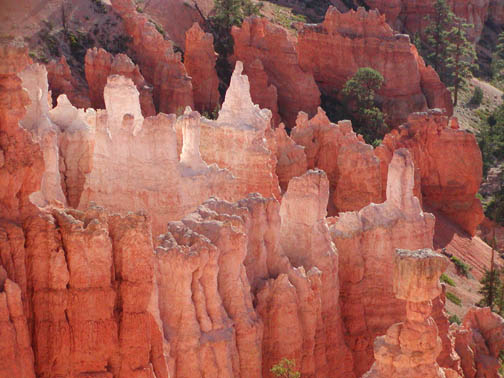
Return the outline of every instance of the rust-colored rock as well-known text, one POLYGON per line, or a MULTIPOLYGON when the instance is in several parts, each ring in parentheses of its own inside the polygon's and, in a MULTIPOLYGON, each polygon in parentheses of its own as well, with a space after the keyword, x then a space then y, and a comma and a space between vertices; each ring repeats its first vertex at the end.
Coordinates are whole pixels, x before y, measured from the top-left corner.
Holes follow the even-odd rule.
POLYGON ((428 108, 445 108, 450 115, 453 110, 449 93, 439 80, 437 87, 433 82, 435 75, 424 79, 419 67, 420 58, 415 53, 407 35, 395 34, 383 17, 375 9, 368 12, 361 8, 343 14, 331 6, 326 13, 324 22, 318 25, 305 24, 300 31, 297 50, 301 67, 307 72, 311 72, 324 93, 330 96, 336 96, 346 82, 360 67, 370 67, 380 72, 384 78, 384 85, 378 94, 377 99, 387 117, 389 125, 395 127, 405 121, 410 113, 424 110, 428 108), (432 93, 434 88, 440 92, 432 93), (422 85, 424 80, 429 84, 422 85))
MULTIPOLYGON (((365 143, 361 136, 354 133, 350 121, 341 121, 336 124, 330 122, 323 110, 319 108, 317 114, 309 120, 307 113, 299 113, 295 126, 291 132, 291 138, 297 144, 304 147, 309 169, 318 168, 326 171, 330 184, 330 190, 331 200, 329 204, 329 214, 334 215, 341 211, 356 211, 372 202, 379 203, 383 201, 382 184, 380 162, 374 154, 373 148, 365 143)), ((279 178, 285 174, 281 171, 283 167, 279 166, 279 178)))
POLYGON ((186 106, 194 107, 191 81, 182 62, 180 53, 175 53, 172 42, 164 39, 162 35, 157 31, 155 25, 149 21, 145 15, 137 12, 132 0, 112 0, 112 7, 122 17, 126 31, 133 39, 131 46, 135 53, 142 74, 148 82, 154 86, 153 94, 154 102, 157 111, 167 113, 181 113, 186 106))
POLYGON ((464 377, 472 378, 479 377, 498 377, 500 365, 499 354, 504 346, 504 319, 497 314, 493 312, 488 308, 474 308, 470 309, 464 318, 462 325, 455 329, 456 345, 456 351, 460 355, 462 368, 464 373, 464 377))
POLYGON ((377 148, 376 153, 383 162, 388 162, 395 149, 404 147, 409 149, 414 160, 420 182, 418 186, 422 193, 423 203, 434 210, 438 210, 447 216, 473 236, 477 227, 483 219, 483 214, 480 202, 475 196, 478 191, 482 175, 482 165, 481 154, 474 135, 465 131, 459 130, 455 119, 451 119, 441 112, 437 111, 430 112, 413 114, 408 117, 408 122, 385 136, 381 146, 377 148))
POLYGON ((405 303, 396 298, 393 291, 393 276, 395 252, 396 248, 412 249, 431 248, 434 229, 434 216, 422 211, 418 199, 413 195, 414 179, 414 168, 412 158, 407 150, 401 149, 395 152, 388 170, 387 199, 383 204, 371 204, 356 212, 339 213, 339 217, 328 219, 332 239, 338 249, 340 262, 339 267, 340 297, 343 322, 348 332, 345 338, 354 355, 354 371, 358 377, 370 369, 373 360, 372 343, 376 336, 383 335, 392 324, 405 320, 405 303))
POLYGON ((47 77, 52 98, 52 103, 55 104, 60 95, 65 94, 74 106, 81 108, 88 108, 92 106, 95 106, 89 98, 84 84, 80 83, 72 73, 64 55, 58 60, 53 60, 46 65, 47 71, 47 77))
POLYGON ((28 57, 26 48, 17 42, 13 42, 6 44, 0 43, 0 151, 2 151, 3 163, 0 167, 0 217, 18 222, 27 215, 32 214, 36 211, 29 198, 31 194, 39 190, 44 169, 44 162, 40 146, 33 140, 29 131, 19 126, 19 122, 26 114, 26 107, 30 102, 28 93, 22 89, 21 80, 16 74, 22 70, 31 63, 28 57))
POLYGON ((432 309, 432 300, 441 293, 439 278, 449 264, 448 259, 428 249, 412 251, 397 249, 394 267, 394 292, 397 298, 406 300, 406 321, 392 325, 387 331, 386 335, 378 337, 374 343, 374 354, 376 360, 371 369, 364 377, 369 378, 388 377, 386 378, 415 377, 442 378, 446 376, 444 371, 439 367, 436 360, 442 348, 442 343, 438 335, 438 329, 434 320, 430 317, 432 309))
POLYGON ((275 114, 274 97, 274 90, 269 88, 271 84, 276 87, 278 99, 278 111, 281 118, 289 128, 294 126, 298 111, 304 111, 313 116, 320 104, 320 93, 311 74, 306 72, 301 68, 296 55, 296 47, 295 42, 282 27, 273 24, 264 18, 252 17, 245 20, 240 28, 234 26, 232 32, 234 43, 234 50, 233 61, 240 60, 244 65, 244 71, 249 77, 252 90, 251 94, 253 101, 263 107, 270 108, 275 114), (268 77, 265 81, 264 71, 268 77), (255 84, 256 80, 262 84, 255 84))
POLYGON ((289 136, 285 130, 285 126, 282 122, 275 130, 275 138, 276 148, 277 164, 276 173, 278 177, 279 185, 284 193, 287 189, 288 183, 293 177, 300 176, 307 171, 308 167, 306 155, 303 147, 295 143, 293 139, 289 136))
POLYGON ((188 74, 191 78, 193 88, 194 104, 197 111, 212 113, 218 109, 220 96, 218 89, 219 81, 215 68, 216 58, 216 54, 213 47, 213 36, 207 32, 205 34, 197 22, 186 32, 184 59, 184 64, 188 74))
POLYGON ((108 76, 113 75, 120 75, 130 78, 136 86, 140 94, 140 101, 143 117, 154 116, 156 113, 152 97, 152 88, 145 80, 139 70, 138 66, 134 64, 128 56, 124 54, 118 54, 114 56, 103 49, 98 49, 95 47, 87 51, 85 58, 85 73, 89 88, 89 95, 93 109, 104 109, 105 105, 103 97, 103 92, 106 85, 108 76))
POLYGON ((329 182, 325 173, 319 170, 310 170, 302 176, 293 178, 289 183, 288 188, 282 200, 280 212, 282 223, 280 234, 280 242, 284 252, 294 266, 303 266, 306 270, 316 267, 322 272, 321 292, 322 302, 321 312, 323 328, 317 330, 315 341, 317 371, 335 377, 353 377, 353 365, 360 362, 352 360, 352 355, 343 338, 344 332, 338 299, 340 287, 338 276, 338 252, 331 240, 326 220, 327 206, 329 195, 329 182))

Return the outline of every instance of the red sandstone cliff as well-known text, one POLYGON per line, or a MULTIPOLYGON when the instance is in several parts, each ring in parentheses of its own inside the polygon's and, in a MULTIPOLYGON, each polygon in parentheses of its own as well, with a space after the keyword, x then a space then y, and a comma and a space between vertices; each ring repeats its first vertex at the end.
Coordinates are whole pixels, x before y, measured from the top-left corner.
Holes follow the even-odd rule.
POLYGON ((328 96, 337 96, 348 79, 361 67, 370 67, 380 72, 385 80, 382 88, 379 92, 377 99, 386 115, 390 126, 397 126, 406 120, 408 115, 413 112, 423 111, 429 108, 444 108, 451 115, 453 111, 450 94, 434 73, 426 69, 423 62, 410 42, 408 36, 396 34, 385 21, 385 17, 374 11, 367 12, 363 8, 345 13, 341 13, 331 6, 327 12, 323 23, 317 25, 311 24, 304 25, 299 32, 297 50, 300 66, 304 71, 312 73, 321 90, 328 96))

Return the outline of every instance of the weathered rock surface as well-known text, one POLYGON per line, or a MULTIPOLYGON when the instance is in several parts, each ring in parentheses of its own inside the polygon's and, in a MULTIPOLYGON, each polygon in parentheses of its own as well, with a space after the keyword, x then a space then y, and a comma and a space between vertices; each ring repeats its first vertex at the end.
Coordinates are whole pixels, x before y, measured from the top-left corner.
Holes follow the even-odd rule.
POLYGON ((103 95, 104 89, 107 83, 108 76, 113 75, 121 75, 131 79, 136 86, 140 94, 140 102, 143 116, 147 117, 156 115, 152 95, 152 88, 145 80, 139 70, 138 66, 134 64, 128 56, 124 54, 118 54, 114 56, 103 49, 92 48, 87 51, 85 58, 85 73, 89 88, 89 95, 93 109, 104 109, 105 105, 103 95))
POLYGON ((280 212, 282 223, 280 234, 280 242, 284 252, 294 266, 302 266, 307 270, 316 267, 322 272, 321 292, 322 302, 321 312, 323 328, 316 331, 315 348, 318 352, 317 359, 319 366, 317 370, 331 376, 346 377, 353 377, 353 364, 358 362, 352 359, 352 355, 345 343, 343 336, 344 332, 338 300, 340 285, 338 278, 338 252, 331 240, 326 220, 327 206, 329 195, 329 182, 325 173, 319 170, 310 170, 302 176, 293 178, 289 183, 287 191, 283 197, 280 212))
POLYGON ((154 102, 157 111, 167 113, 179 113, 187 106, 194 107, 191 81, 182 62, 180 53, 175 53, 172 42, 164 39, 162 35, 157 31, 155 25, 149 21, 145 15, 137 12, 134 3, 130 0, 113 0, 111 3, 115 11, 122 17, 126 31, 133 39, 131 46, 136 55, 141 72, 148 82, 154 86, 153 94, 154 102))
POLYGON ((456 351, 460 355, 462 368, 464 373, 464 377, 472 378, 477 377, 498 377, 500 365, 499 354, 504 346, 504 319, 490 310, 490 308, 473 308, 465 315, 462 325, 455 330, 456 344, 456 351))
POLYGON ((435 253, 429 249, 424 249, 412 251, 397 249, 396 253, 393 279, 395 296, 406 301, 406 321, 392 325, 387 331, 386 335, 378 337, 374 343, 374 354, 376 360, 371 370, 363 376, 367 378, 376 377, 424 377, 441 378, 447 376, 435 361, 442 349, 442 343, 438 335, 438 329, 431 315, 432 307, 432 302, 441 292, 439 278, 450 262, 443 256, 435 253))
POLYGON ((368 12, 362 8, 342 14, 336 9, 330 6, 323 23, 317 25, 309 24, 304 25, 299 32, 297 51, 302 69, 313 74, 316 81, 326 95, 336 96, 350 77, 361 67, 370 67, 380 72, 385 79, 384 84, 378 95, 377 100, 388 117, 388 123, 395 127, 404 122, 410 113, 425 110, 429 108, 445 108, 450 115, 453 110, 449 93, 433 72, 419 69, 423 62, 410 42, 408 36, 395 34, 379 12, 372 10, 368 12))
MULTIPOLYGON (((280 193, 276 171, 275 137, 271 127, 271 112, 267 109, 261 109, 253 103, 250 94, 250 86, 247 76, 242 74, 243 66, 238 60, 222 107, 216 121, 211 121, 201 117, 201 140, 200 149, 203 160, 209 164, 215 164, 219 167, 230 171, 236 179, 234 186, 236 196, 235 200, 244 197, 249 193, 257 192, 266 197, 274 197, 279 199, 280 193)), ((175 126, 177 130, 179 151, 182 143, 181 123, 177 122, 175 126)))
MULTIPOLYGON (((276 148, 277 164, 276 173, 278 177, 279 184, 283 192, 287 191, 288 182, 294 177, 300 176, 308 170, 308 165, 304 147, 295 143, 293 139, 289 136, 285 130, 285 126, 282 122, 275 130, 275 138, 276 148)), ((311 168, 315 168, 313 165, 311 168)))
POLYGON ((213 45, 213 36, 208 33, 204 33, 198 23, 195 23, 186 33, 184 59, 184 64, 188 74, 191 78, 193 88, 194 102, 195 109, 200 112, 205 112, 212 113, 218 109, 220 96, 218 89, 219 81, 215 67, 216 59, 216 55, 213 45))
POLYGON ((26 48, 15 42, 0 45, 0 149, 2 157, 0 168, 0 216, 5 219, 19 221, 26 216, 36 211, 29 198, 31 194, 39 190, 44 169, 44 162, 40 145, 33 140, 29 131, 19 126, 19 122, 27 112, 25 108, 31 102, 28 93, 22 89, 21 80, 16 74, 22 70, 31 63, 28 57, 26 48))
POLYGON ((229 172, 214 166, 208 166, 201 158, 199 151, 200 115, 195 112, 184 114, 179 122, 185 136, 180 161, 177 152, 177 141, 174 126, 176 119, 174 114, 168 115, 162 114, 144 119, 141 114, 138 91, 131 80, 121 76, 114 75, 109 77, 104 93, 106 112, 98 111, 96 121, 96 134, 90 172, 86 177, 82 194, 79 203, 79 208, 86 208, 91 201, 104 206, 113 211, 127 212, 133 210, 146 210, 152 217, 154 235, 159 235, 168 221, 178 219, 190 212, 210 196, 217 195, 226 199, 233 199, 235 191, 232 177, 229 172), (143 176, 146 180, 137 180, 143 176))
POLYGON ((81 108, 88 108, 95 105, 91 102, 86 89, 84 85, 77 80, 72 74, 71 70, 64 56, 63 56, 58 60, 53 60, 46 65, 47 73, 47 77, 52 98, 52 103, 55 104, 60 95, 65 94, 74 106, 81 108))
POLYGON ((476 228, 483 219, 483 214, 480 202, 475 196, 478 191, 482 175, 482 166, 481 153, 473 134, 459 130, 455 119, 451 119, 441 112, 434 110, 427 113, 412 114, 408 118, 408 122, 385 136, 381 146, 377 148, 376 153, 383 162, 387 162, 392 156, 391 152, 399 148, 409 148, 415 163, 415 168, 419 171, 417 176, 420 181, 417 185, 422 194, 423 204, 446 215, 470 234, 474 235, 476 228))
MULTIPOLYGON (((347 121, 341 121, 336 124, 330 122, 323 110, 319 108, 317 113, 311 120, 306 113, 300 113, 296 121, 296 125, 291 132, 291 137, 294 142, 304 148, 309 169, 318 168, 326 171, 330 184, 330 195, 329 214, 334 215, 341 211, 356 211, 372 202, 377 203, 383 202, 382 185, 380 162, 374 154, 373 148, 365 143, 361 136, 353 132, 351 122, 347 121)), ((279 178, 284 175, 283 166, 278 166, 279 178)))
POLYGON ((344 324, 348 332, 345 338, 354 355, 354 371, 358 377, 368 371, 373 362, 372 351, 372 343, 376 336, 383 335, 390 326, 405 319, 406 312, 405 303, 396 298, 393 291, 393 279, 395 248, 407 249, 432 248, 434 217, 422 211, 419 201, 413 194, 414 180, 414 167, 412 158, 406 149, 396 150, 388 170, 387 191, 387 200, 381 204, 371 204, 356 212, 339 213, 339 217, 328 219, 332 239, 338 249, 340 263, 339 275, 341 310, 344 324))
POLYGON ((251 83, 251 94, 253 101, 261 106, 272 110, 276 121, 275 93, 271 86, 276 87, 278 111, 281 118, 289 128, 294 126, 298 111, 304 111, 313 116, 320 103, 320 93, 311 73, 305 72, 300 66, 296 52, 296 46, 295 42, 282 27, 273 24, 264 18, 252 17, 245 20, 240 28, 233 27, 232 32, 234 43, 234 53, 232 61, 241 60, 244 65, 244 73, 248 75, 251 83))

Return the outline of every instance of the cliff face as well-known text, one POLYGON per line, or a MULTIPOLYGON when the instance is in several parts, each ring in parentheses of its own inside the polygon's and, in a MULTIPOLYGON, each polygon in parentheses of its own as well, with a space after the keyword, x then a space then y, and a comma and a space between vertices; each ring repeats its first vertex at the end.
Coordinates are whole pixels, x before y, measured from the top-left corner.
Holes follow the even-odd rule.
POLYGON ((285 29, 271 23, 265 18, 252 17, 245 20, 240 28, 233 27, 232 32, 234 43, 234 50, 233 61, 240 60, 244 65, 244 73, 248 75, 252 84, 252 90, 251 94, 253 101, 261 106, 275 111, 277 102, 279 115, 288 127, 293 127, 298 111, 304 111, 311 115, 315 114, 317 107, 320 103, 320 93, 311 74, 301 67, 296 52, 296 41, 290 37, 285 29), (274 90, 270 86, 276 87, 277 100, 275 100, 274 90))
POLYGON ((131 47, 135 53, 142 73, 148 82, 154 85, 153 97, 156 108, 159 112, 170 113, 176 113, 188 106, 194 107, 191 81, 181 60, 180 53, 175 53, 173 49, 173 43, 165 39, 156 29, 155 25, 148 20, 146 16, 137 12, 135 6, 131 0, 113 0, 112 5, 113 9, 122 17, 126 31, 132 39, 131 47))
POLYGON ((404 122, 409 114, 413 112, 423 111, 429 108, 445 108, 450 115, 453 109, 449 93, 437 77, 437 84, 432 83, 436 75, 429 78, 423 62, 410 42, 408 36, 395 34, 385 20, 384 16, 375 11, 366 12, 363 8, 345 13, 341 13, 331 6, 326 13, 324 22, 317 25, 307 24, 302 27, 299 33, 297 51, 301 68, 307 72, 313 73, 314 78, 325 94, 335 96, 341 91, 345 83, 360 67, 370 67, 381 73, 385 80, 377 99, 383 110, 388 116, 388 121, 391 126, 397 126, 404 122))
MULTIPOLYGON (((104 89, 107 83, 108 76, 113 75, 121 75, 131 79, 136 86, 140 94, 139 98, 143 115, 146 117, 155 115, 156 113, 152 97, 152 88, 145 80, 139 70, 138 66, 134 64, 128 56, 124 54, 119 54, 115 56, 102 49, 93 48, 88 50, 85 57, 85 73, 89 88, 89 95, 93 109, 104 109, 105 105, 103 95, 104 89)), ((76 104, 73 105, 80 107, 76 104)))

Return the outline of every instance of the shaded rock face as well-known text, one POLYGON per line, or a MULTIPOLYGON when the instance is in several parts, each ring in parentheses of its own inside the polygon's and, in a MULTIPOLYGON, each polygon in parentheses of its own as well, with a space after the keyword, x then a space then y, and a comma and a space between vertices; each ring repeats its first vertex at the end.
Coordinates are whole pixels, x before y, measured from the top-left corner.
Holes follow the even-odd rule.
POLYGON ((245 20, 240 28, 233 27, 232 32, 234 43, 234 50, 233 61, 240 60, 244 65, 244 73, 248 75, 251 83, 251 95, 254 103, 273 111, 273 120, 278 120, 276 109, 278 109, 279 116, 289 128, 293 126, 298 112, 304 111, 311 115, 315 114, 317 108, 320 104, 320 93, 311 74, 302 69, 298 61, 295 42, 282 27, 272 24, 265 18, 252 17, 245 20))
POLYGON ((46 65, 47 73, 47 77, 52 98, 52 102, 54 105, 61 94, 65 94, 69 99, 73 105, 79 108, 88 108, 96 105, 91 103, 88 94, 87 94, 84 86, 74 77, 64 55, 58 60, 54 60, 46 65))
POLYGON ((428 249, 412 251, 397 249, 396 253, 393 278, 394 282, 394 292, 396 297, 406 301, 406 322, 392 325, 387 331, 386 335, 378 337, 374 343, 374 354, 376 360, 371 369, 364 377, 402 377, 406 376, 419 377, 446 377, 445 372, 437 365, 436 360, 442 348, 442 343, 438 335, 438 329, 431 315, 432 302, 441 292, 439 278, 450 263, 447 258, 428 249))
MULTIPOLYGON (((308 169, 318 168, 326 171, 330 184, 330 191, 329 214, 334 215, 342 211, 356 211, 372 202, 381 203, 383 195, 381 172, 380 161, 374 154, 373 148, 365 143, 361 136, 354 133, 350 121, 341 121, 336 124, 330 122, 323 110, 319 108, 317 113, 311 120, 306 113, 300 113, 296 121, 296 125, 291 132, 291 138, 297 144, 304 147, 308 169)), ((279 165, 278 169, 280 178, 284 174, 282 171, 283 167, 279 165)))
POLYGON ((427 113, 420 113, 410 115, 406 124, 386 135, 381 146, 376 149, 376 153, 385 164, 390 159, 392 151, 398 148, 408 148, 414 160, 419 179, 417 186, 422 196, 424 205, 443 213, 473 236, 477 227, 484 218, 480 202, 475 196, 478 191, 482 176, 482 166, 481 153, 473 134, 459 130, 455 119, 450 119, 438 111, 431 111, 427 113))
POLYGON ((194 101, 195 109, 200 112, 205 112, 212 113, 218 109, 220 96, 218 89, 219 83, 219 79, 215 68, 216 56, 213 45, 213 36, 208 33, 204 33, 198 23, 195 23, 186 33, 184 59, 184 64, 188 74, 191 78, 193 89, 194 101))
POLYGON ((456 340, 456 351, 460 356, 462 369, 465 377, 473 378, 476 377, 498 377, 500 365, 499 354, 504 346, 504 319, 487 308, 474 308, 468 311, 461 326, 456 328, 454 332, 456 340))
MULTIPOLYGON (((426 17, 434 15, 434 5, 435 1, 426 1, 420 2, 412 0, 395 0, 391 1, 375 0, 367 0, 366 4, 372 8, 378 9, 381 13, 386 15, 387 22, 396 30, 407 32, 413 34, 424 30, 429 23, 426 17)), ((488 17, 492 17, 488 11, 491 0, 468 0, 456 1, 452 0, 448 2, 456 16, 464 19, 469 23, 475 26, 469 30, 469 38, 471 41, 478 42, 484 27, 485 22, 488 17)))
POLYGON ((113 75, 121 75, 131 79, 136 86, 140 94, 139 98, 143 116, 148 117, 156 114, 152 97, 152 88, 145 80, 139 70, 138 66, 134 64, 128 56, 124 54, 118 54, 115 56, 102 49, 92 48, 87 51, 85 58, 85 73, 89 88, 89 95, 93 109, 104 109, 105 105, 103 95, 104 89, 107 83, 108 76, 113 75))
POLYGON ((167 113, 179 113, 187 106, 194 107, 191 81, 182 62, 180 53, 174 53, 172 42, 164 39, 162 35, 157 31, 155 25, 148 20, 146 16, 137 12, 134 3, 130 0, 113 0, 112 5, 113 9, 122 17, 126 31, 133 40, 131 46, 136 55, 140 69, 146 80, 154 85, 153 96, 154 102, 157 111, 167 113))
POLYGON ((423 213, 418 199, 413 195, 414 179, 414 168, 412 158, 407 150, 401 148, 395 152, 388 170, 388 177, 386 194, 388 199, 380 205, 371 204, 356 212, 340 213, 338 218, 329 218, 329 227, 332 239, 339 252, 339 267, 340 297, 343 322, 348 332, 345 338, 354 355, 354 371, 358 377, 368 371, 373 362, 372 343, 376 336, 383 335, 392 324, 405 319, 406 312, 405 303, 397 299, 393 290, 393 280, 395 249, 400 248, 414 249, 427 247, 432 248, 434 218, 431 214, 423 213))
POLYGON ((433 70, 422 68, 423 62, 410 42, 408 36, 395 34, 383 17, 376 11, 365 11, 363 7, 343 14, 331 6, 326 13, 324 22, 318 25, 307 24, 302 27, 299 33, 297 50, 300 64, 302 69, 313 74, 316 81, 325 94, 336 97, 346 82, 360 67, 370 67, 381 73, 385 80, 377 99, 388 118, 389 125, 394 127, 399 125, 407 119, 408 114, 432 108, 445 108, 450 115, 453 111, 450 95, 433 70))

